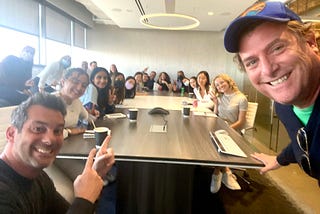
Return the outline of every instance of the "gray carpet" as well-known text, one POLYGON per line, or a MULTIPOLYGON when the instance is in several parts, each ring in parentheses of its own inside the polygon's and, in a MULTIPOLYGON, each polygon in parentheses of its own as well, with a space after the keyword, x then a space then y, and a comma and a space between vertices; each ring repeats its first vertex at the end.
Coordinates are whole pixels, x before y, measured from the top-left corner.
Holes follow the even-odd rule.
POLYGON ((257 170, 247 170, 249 177, 243 176, 243 172, 233 170, 237 177, 242 190, 238 191, 233 191, 228 189, 223 185, 218 193, 212 194, 209 189, 210 185, 211 177, 213 170, 212 168, 198 167, 195 172, 194 189, 194 194, 193 213, 205 214, 206 213, 254 213, 291 214, 304 213, 288 200, 284 193, 282 192, 264 176, 259 174, 257 170), (249 185, 240 178, 239 175, 250 181, 249 185))

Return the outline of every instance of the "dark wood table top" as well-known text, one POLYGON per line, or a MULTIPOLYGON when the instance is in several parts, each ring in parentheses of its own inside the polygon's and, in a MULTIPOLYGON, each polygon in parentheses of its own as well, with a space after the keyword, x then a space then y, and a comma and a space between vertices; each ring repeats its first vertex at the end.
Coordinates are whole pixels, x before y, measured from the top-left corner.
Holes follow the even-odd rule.
MULTIPOLYGON (((115 151, 115 156, 117 161, 128 161, 151 162, 198 165, 217 166, 242 167, 247 168, 259 168, 264 165, 249 156, 254 152, 254 149, 244 138, 231 128, 221 119, 217 117, 209 117, 192 115, 188 117, 184 117, 180 111, 174 110, 170 110, 170 114, 165 116, 148 114, 149 109, 139 109, 137 122, 130 122, 128 118, 100 120, 96 122, 96 126, 104 126, 110 128, 112 137, 110 145, 115 151), (214 131, 220 129, 224 129, 228 131, 230 136, 235 140, 243 151, 247 154, 248 158, 237 157, 229 155, 225 155, 218 152, 209 135, 209 131, 214 131), (153 125, 163 126, 167 122, 167 132, 161 133, 150 132, 150 127, 153 125)), ((67 138, 57 158, 85 159, 90 151, 95 145, 95 139, 83 139, 82 135, 68 137, 67 138)), ((127 114, 127 109, 119 109, 117 110, 127 114)))

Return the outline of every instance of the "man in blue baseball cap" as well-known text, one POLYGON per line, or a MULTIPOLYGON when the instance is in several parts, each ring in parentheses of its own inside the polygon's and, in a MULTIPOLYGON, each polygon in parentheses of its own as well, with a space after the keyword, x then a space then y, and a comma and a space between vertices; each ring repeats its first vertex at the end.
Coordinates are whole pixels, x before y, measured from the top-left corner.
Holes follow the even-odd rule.
POLYGON ((261 170, 262 173, 293 163, 298 163, 305 172, 312 177, 317 179, 320 185, 320 78, 320 58, 312 23, 303 23, 299 16, 297 15, 282 3, 278 2, 258 2, 245 11, 230 24, 225 33, 224 44, 227 51, 236 54, 235 58, 241 70, 246 72, 253 86, 264 95, 275 101, 275 106, 276 112, 279 118, 285 126, 292 142, 277 156, 271 156, 264 154, 258 152, 252 156, 266 164, 261 170))

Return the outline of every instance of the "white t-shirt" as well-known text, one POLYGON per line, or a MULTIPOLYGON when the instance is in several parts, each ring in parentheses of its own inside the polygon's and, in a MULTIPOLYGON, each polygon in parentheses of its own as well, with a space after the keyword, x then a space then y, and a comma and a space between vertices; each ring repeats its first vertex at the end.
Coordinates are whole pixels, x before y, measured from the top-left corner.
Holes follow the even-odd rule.
POLYGON ((48 85, 53 85, 59 83, 65 71, 66 70, 61 67, 60 66, 60 61, 56 61, 58 62, 54 62, 46 66, 37 76, 40 78, 39 81, 38 87, 40 88, 44 88, 46 83, 48 85))
MULTIPOLYGON (((70 105, 66 104, 66 109, 67 113, 65 117, 65 126, 63 126, 67 128, 70 127, 77 127, 79 119, 80 120, 88 120, 89 116, 88 112, 86 110, 79 99, 75 99, 70 105)), ((65 139, 68 135, 68 133, 65 129, 63 134, 65 139)), ((59 97, 60 97, 60 93, 56 92, 54 94, 59 97)))
POLYGON ((194 88, 194 93, 198 101, 198 107, 203 107, 211 109, 213 108, 214 104, 212 100, 210 95, 205 91, 205 93, 203 97, 202 97, 200 93, 199 88, 194 88))

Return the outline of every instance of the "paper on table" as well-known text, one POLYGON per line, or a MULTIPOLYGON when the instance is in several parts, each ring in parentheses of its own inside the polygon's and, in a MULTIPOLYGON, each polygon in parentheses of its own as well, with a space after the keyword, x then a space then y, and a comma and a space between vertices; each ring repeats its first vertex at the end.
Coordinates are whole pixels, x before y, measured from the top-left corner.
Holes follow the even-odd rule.
POLYGON ((150 128, 150 132, 165 133, 167 132, 167 125, 151 125, 150 128))
POLYGON ((213 117, 217 117, 217 116, 215 113, 211 112, 207 112, 193 111, 193 115, 198 116, 202 116, 213 117))
POLYGON ((122 118, 126 118, 126 115, 122 113, 114 113, 110 114, 107 114, 104 116, 104 120, 106 118, 113 119, 122 118))

